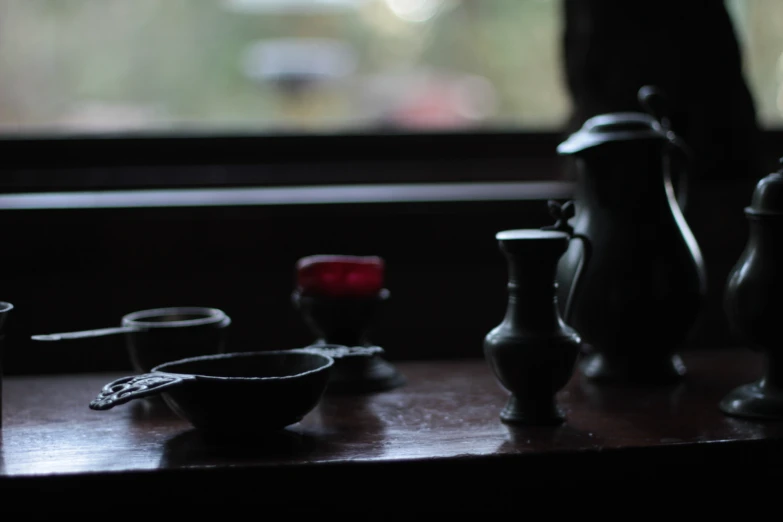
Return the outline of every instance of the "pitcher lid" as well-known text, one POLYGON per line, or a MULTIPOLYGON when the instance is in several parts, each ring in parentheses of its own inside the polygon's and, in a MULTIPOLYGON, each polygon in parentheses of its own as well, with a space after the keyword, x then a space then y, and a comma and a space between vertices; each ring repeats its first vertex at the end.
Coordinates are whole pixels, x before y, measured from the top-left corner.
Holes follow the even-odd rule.
POLYGON ((513 230, 507 230, 501 231, 496 234, 496 239, 500 241, 552 241, 550 240, 560 241, 564 239, 568 240, 569 237, 567 233, 561 231, 555 230, 529 229, 517 229, 513 230))
POLYGON ((661 90, 654 86, 643 86, 637 93, 638 100, 641 106, 647 112, 619 112, 597 115, 587 120, 580 129, 557 147, 558 153, 566 155, 576 153, 609 142, 625 141, 647 139, 673 140, 677 139, 671 130, 668 114, 668 104, 666 98, 661 90))
POLYGON ((750 206, 745 209, 746 213, 752 215, 783 215, 783 158, 780 158, 781 169, 762 178, 757 184, 753 194, 750 206))
POLYGON ((667 140, 667 130, 651 115, 639 112, 622 112, 597 115, 587 120, 579 131, 574 133, 557 147, 558 154, 572 154, 607 142, 646 139, 658 139, 667 140))
POLYGON ((511 253, 520 254, 527 254, 535 256, 548 255, 554 252, 559 256, 567 249, 569 242, 569 235, 565 232, 557 230, 525 229, 520 229, 516 230, 507 230, 501 231, 496 234, 501 250, 511 253))

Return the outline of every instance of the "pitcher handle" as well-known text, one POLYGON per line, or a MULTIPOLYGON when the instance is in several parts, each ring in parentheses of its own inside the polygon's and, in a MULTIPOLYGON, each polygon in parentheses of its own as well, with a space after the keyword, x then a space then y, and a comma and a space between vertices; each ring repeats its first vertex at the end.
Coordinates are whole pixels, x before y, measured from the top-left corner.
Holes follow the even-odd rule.
POLYGON ((195 376, 170 374, 159 372, 123 377, 105 385, 100 393, 89 405, 90 409, 97 410, 107 410, 135 399, 159 394, 164 390, 183 385, 186 381, 195 380, 195 376))
POLYGON ((676 191, 676 200, 681 211, 684 212, 687 202, 689 179, 689 167, 692 163, 694 156, 692 151, 685 142, 671 131, 669 131, 668 136, 671 149, 678 154, 674 154, 670 155, 670 179, 674 186, 674 180, 671 180, 672 176, 676 175, 677 190, 676 191), (676 163, 671 162, 678 159, 682 162, 680 168, 675 169, 676 163))
POLYGON ((675 134, 671 128, 671 124, 668 101, 662 90, 655 86, 645 85, 638 91, 637 96, 640 103, 647 112, 656 119, 666 134, 671 150, 678 152, 683 165, 680 169, 674 169, 671 160, 677 156, 670 154, 669 174, 676 200, 683 213, 686 208, 690 173, 688 167, 695 157, 691 150, 680 137, 675 134), (676 191, 674 185, 676 176, 676 191))
POLYGON ((541 227, 542 230, 551 230, 565 232, 568 236, 570 240, 576 239, 581 241, 583 248, 582 254, 577 271, 576 271, 567 296, 563 318, 566 323, 570 325, 570 320, 573 298, 580 284, 582 275, 592 256, 592 244, 588 237, 582 234, 577 234, 568 221, 575 216, 575 204, 572 199, 562 204, 550 199, 548 205, 551 216, 556 219, 556 224, 549 226, 541 227))

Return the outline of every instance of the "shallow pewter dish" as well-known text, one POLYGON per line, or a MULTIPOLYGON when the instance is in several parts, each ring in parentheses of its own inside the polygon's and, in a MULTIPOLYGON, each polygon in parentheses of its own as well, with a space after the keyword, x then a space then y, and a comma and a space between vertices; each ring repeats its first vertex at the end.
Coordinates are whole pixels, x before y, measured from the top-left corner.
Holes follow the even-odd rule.
POLYGON ((107 410, 135 399, 160 394, 173 411, 198 429, 209 432, 232 433, 265 432, 281 429, 298 422, 318 404, 326 388, 334 359, 350 357, 371 357, 383 351, 380 347, 350 347, 340 346, 328 350, 322 349, 314 350, 306 348, 276 351, 233 353, 194 357, 157 365, 150 373, 120 378, 106 385, 98 396, 89 405, 92 410, 107 410))

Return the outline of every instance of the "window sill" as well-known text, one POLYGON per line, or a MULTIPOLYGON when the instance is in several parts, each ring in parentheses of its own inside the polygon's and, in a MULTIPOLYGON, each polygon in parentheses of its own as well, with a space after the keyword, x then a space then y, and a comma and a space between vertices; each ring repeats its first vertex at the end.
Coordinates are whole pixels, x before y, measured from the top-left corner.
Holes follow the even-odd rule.
POLYGON ((760 428, 752 423, 728 421, 716 406, 726 391, 757 377, 762 359, 748 350, 688 352, 684 355, 690 372, 688 387, 615 391, 586 383, 576 375, 557 398, 567 414, 567 424, 554 428, 510 428, 497 417, 507 397, 483 359, 398 363, 408 380, 407 386, 380 394, 355 397, 326 396, 302 422, 260 444, 205 444, 201 437, 160 402, 137 401, 108 412, 91 412, 86 405, 115 374, 8 378, 0 480, 4 511, 26 506, 24 496, 14 495, 33 488, 53 506, 83 511, 95 507, 96 498, 76 493, 97 490, 115 496, 143 489, 146 505, 162 502, 180 509, 193 509, 193 491, 205 491, 222 506, 253 499, 261 487, 267 507, 294 508, 307 490, 306 506, 364 507, 384 499, 383 491, 397 492, 394 502, 406 508, 445 508, 443 494, 460 499, 460 508, 498 506, 517 498, 520 486, 550 488, 552 481, 583 488, 586 480, 663 480, 671 486, 673 468, 689 469, 686 480, 730 479, 739 473, 760 478, 779 475, 780 427, 760 428), (464 480, 471 476, 495 477, 484 481, 464 480), (514 481, 502 477, 523 470, 514 481))
POLYGON ((255 187, 100 191, 8 194, 0 196, 0 210, 98 209, 119 208, 219 207, 255 206, 368 204, 515 201, 558 199, 569 198, 572 193, 572 183, 560 181, 525 182, 407 184, 280 187, 255 187))

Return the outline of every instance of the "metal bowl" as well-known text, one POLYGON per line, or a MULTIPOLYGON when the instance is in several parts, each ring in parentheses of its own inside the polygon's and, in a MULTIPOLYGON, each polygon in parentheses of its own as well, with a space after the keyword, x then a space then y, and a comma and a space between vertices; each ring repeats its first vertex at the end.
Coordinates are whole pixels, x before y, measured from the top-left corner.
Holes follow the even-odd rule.
POLYGON ((267 432, 280 429, 298 422, 318 404, 326 388, 335 358, 354 357, 370 357, 382 351, 380 347, 339 347, 329 350, 298 349, 275 351, 232 353, 194 357, 157 365, 150 373, 122 378, 107 384, 97 398, 89 404, 92 410, 107 410, 135 399, 160 394, 174 412, 200 430, 225 433, 267 432))

